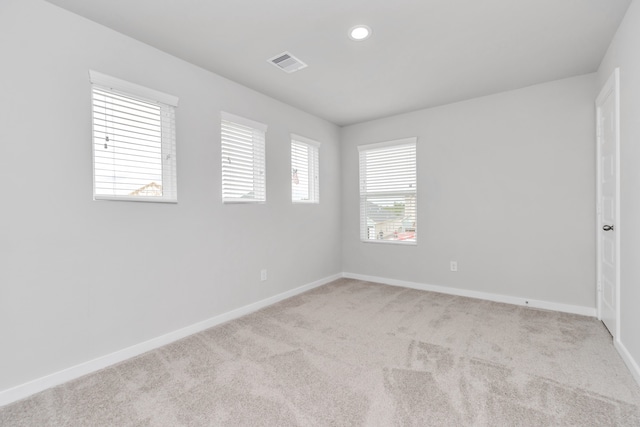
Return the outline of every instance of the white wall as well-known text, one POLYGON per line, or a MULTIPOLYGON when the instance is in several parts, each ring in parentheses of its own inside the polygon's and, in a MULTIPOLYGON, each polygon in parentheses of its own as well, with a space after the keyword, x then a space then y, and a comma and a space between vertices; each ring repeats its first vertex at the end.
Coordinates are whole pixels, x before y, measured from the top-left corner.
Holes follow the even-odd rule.
POLYGON ((640 3, 632 2, 622 23, 607 52, 598 71, 598 87, 602 87, 616 67, 620 67, 621 113, 621 146, 620 159, 621 219, 619 224, 621 236, 621 252, 620 256, 621 270, 620 287, 621 307, 620 342, 627 357, 633 359, 635 376, 640 381, 640 292, 640 265, 638 258, 640 251, 640 58, 638 51, 640 44, 640 3))
POLYGON ((595 160, 594 119, 595 73, 342 128, 341 136, 343 163, 343 268, 345 272, 493 294, 526 298, 593 309, 596 303, 595 284, 595 160), (417 247, 359 242, 358 162, 357 145, 396 139, 418 136, 418 219, 419 241, 417 247), (449 271, 449 260, 457 260, 459 271, 455 273, 449 271))
POLYGON ((633 3, 597 75, 582 76, 347 127, 342 129, 39 0, 3 0, 0 4, 0 179, 5 183, 0 220, 0 391, 127 347, 331 275, 339 271, 595 308, 594 99, 598 89, 616 65, 622 66, 622 341, 635 360, 640 360, 640 339, 632 330, 640 321, 640 269, 633 258, 640 248, 640 226, 631 221, 640 216, 639 162, 640 64, 634 49, 640 39, 640 7, 633 3), (179 96, 178 141, 179 205, 91 201, 90 69, 179 96), (356 145, 407 137, 418 136, 419 192, 419 245, 395 246, 359 242, 358 166, 356 145), (221 205, 220 200, 219 113, 220 109, 267 123, 267 205, 221 205), (289 132, 321 141, 321 205, 291 205, 289 181, 289 132), (269 270, 269 281, 259 282, 259 269, 269 270), (459 261, 459 272, 449 272, 449 260, 459 261))
POLYGON ((0 179, 3 184, 0 235, 0 392, 12 387, 340 272, 340 208, 339 129, 335 126, 39 0, 1 0, 0 7, 0 179), (92 201, 92 187, 89 68, 180 97, 177 120, 179 204, 92 201), (221 205, 219 118, 220 109, 268 124, 267 143, 267 205, 221 205), (290 131, 321 142, 321 205, 292 205, 290 199, 290 131), (261 284, 259 269, 267 267, 269 280, 261 284))

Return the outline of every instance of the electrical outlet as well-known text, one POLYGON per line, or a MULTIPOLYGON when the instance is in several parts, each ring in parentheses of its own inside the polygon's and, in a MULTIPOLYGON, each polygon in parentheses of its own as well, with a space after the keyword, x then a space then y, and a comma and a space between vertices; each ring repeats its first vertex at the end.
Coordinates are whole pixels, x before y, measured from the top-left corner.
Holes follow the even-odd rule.
POLYGON ((458 265, 457 261, 450 261, 450 271, 455 272, 459 271, 458 270, 458 265))
POLYGON ((262 269, 260 273, 260 280, 262 281, 266 281, 267 279, 267 271, 266 269, 262 269))

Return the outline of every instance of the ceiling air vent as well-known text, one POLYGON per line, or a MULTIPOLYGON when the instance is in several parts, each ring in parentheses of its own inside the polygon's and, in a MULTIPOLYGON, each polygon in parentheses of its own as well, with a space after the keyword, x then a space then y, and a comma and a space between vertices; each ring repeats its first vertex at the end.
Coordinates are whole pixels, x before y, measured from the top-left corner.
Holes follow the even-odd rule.
POLYGON ((269 62, 288 73, 292 73, 308 66, 306 64, 288 52, 283 52, 268 60, 269 62))

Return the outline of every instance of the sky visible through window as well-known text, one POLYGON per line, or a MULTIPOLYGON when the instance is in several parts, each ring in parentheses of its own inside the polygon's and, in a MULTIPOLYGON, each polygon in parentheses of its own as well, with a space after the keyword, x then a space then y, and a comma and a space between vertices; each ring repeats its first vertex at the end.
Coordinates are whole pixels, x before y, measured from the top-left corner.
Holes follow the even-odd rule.
POLYGON ((162 196, 162 133, 161 106, 94 87, 93 93, 94 170, 96 195, 125 196, 162 196))
POLYGON ((378 240, 416 242, 417 205, 416 200, 416 155, 415 143, 408 144, 385 146, 368 149, 364 147, 360 152, 361 216, 361 240, 378 240))
POLYGON ((309 193, 309 149, 307 145, 293 141, 291 145, 292 180, 292 201, 306 201, 310 200, 309 193))

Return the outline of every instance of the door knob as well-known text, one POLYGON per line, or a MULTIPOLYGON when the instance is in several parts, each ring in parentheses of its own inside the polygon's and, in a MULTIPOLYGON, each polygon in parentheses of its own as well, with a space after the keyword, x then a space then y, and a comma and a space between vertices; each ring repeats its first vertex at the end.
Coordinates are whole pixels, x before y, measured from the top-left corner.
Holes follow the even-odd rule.
POLYGON ((613 231, 614 229, 614 225, 604 225, 603 228, 604 231, 613 231))

